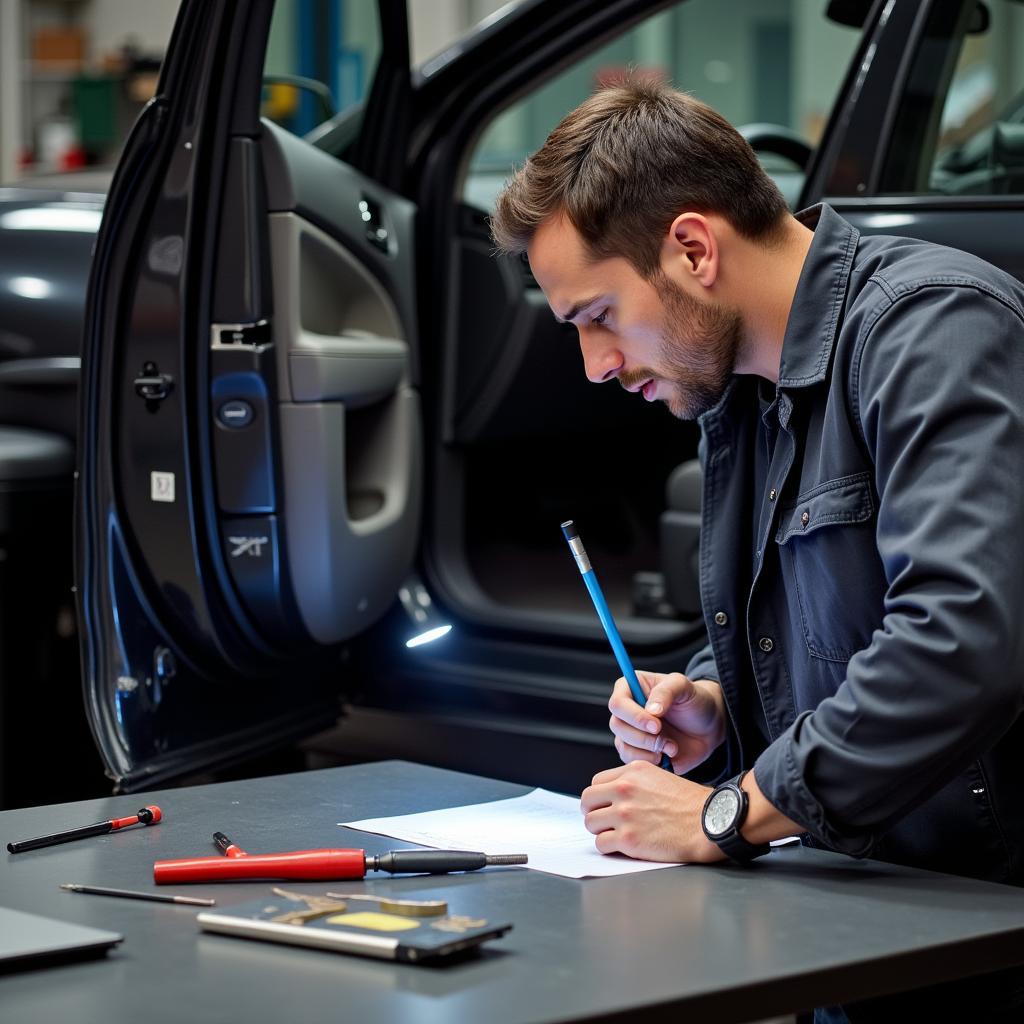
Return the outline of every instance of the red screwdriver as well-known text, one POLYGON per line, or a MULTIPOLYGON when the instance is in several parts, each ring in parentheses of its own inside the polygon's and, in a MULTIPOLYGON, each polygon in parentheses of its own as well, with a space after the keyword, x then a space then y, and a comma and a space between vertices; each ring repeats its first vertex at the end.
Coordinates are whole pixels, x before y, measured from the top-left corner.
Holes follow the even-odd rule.
POLYGON ((86 837, 103 835, 139 823, 150 825, 160 822, 163 815, 159 807, 152 805, 141 808, 135 815, 98 822, 92 824, 23 841, 7 843, 7 848, 10 853, 17 853, 55 845, 86 837))
POLYGON ((314 849, 272 854, 243 854, 158 861, 154 863, 154 881, 158 884, 173 884, 228 881, 246 879, 275 879, 317 881, 363 878, 368 871, 438 874, 476 870, 489 866, 526 864, 527 854, 488 855, 480 852, 433 850, 399 850, 379 855, 367 854, 363 849, 314 849))

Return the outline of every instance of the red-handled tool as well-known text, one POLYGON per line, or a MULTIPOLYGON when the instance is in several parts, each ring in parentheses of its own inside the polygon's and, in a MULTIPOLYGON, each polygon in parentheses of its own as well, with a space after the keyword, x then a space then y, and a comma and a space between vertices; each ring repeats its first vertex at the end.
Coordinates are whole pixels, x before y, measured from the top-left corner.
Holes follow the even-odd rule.
POLYGON ((280 879, 315 881, 363 878, 367 871, 375 870, 393 873, 444 873, 473 870, 494 865, 518 865, 527 863, 526 854, 488 855, 479 852, 432 850, 401 850, 379 855, 369 855, 360 849, 317 849, 282 853, 205 857, 154 862, 154 881, 158 884, 174 884, 257 879, 280 879))
POLYGON ((7 843, 7 848, 10 853, 17 853, 59 844, 82 838, 102 835, 139 823, 150 825, 158 823, 162 820, 162 813, 159 807, 152 805, 141 808, 135 815, 107 820, 68 830, 18 842, 7 843))
POLYGON ((213 840, 219 852, 227 857, 242 857, 247 856, 246 852, 231 841, 223 832, 218 831, 213 833, 213 840))
POLYGON ((154 881, 158 884, 170 884, 255 879, 324 880, 363 878, 365 872, 365 851, 354 849, 322 849, 266 854, 249 854, 242 856, 217 856, 158 861, 154 863, 154 881))

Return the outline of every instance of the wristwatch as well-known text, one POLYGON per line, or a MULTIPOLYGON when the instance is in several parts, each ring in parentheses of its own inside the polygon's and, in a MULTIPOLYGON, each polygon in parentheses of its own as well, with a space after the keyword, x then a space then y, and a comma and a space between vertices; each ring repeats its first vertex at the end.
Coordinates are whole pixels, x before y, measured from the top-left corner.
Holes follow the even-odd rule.
POLYGON ((703 830, 708 839, 716 843, 725 855, 735 862, 743 864, 770 852, 770 844, 752 844, 742 837, 740 830, 747 816, 749 805, 748 796, 741 788, 744 772, 734 779, 720 785, 714 789, 705 803, 701 818, 703 830))

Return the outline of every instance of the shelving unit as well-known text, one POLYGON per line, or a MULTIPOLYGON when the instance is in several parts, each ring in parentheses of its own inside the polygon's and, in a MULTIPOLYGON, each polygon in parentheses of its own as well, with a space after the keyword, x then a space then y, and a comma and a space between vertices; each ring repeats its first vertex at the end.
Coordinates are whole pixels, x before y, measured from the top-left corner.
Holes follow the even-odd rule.
POLYGON ((155 85, 156 65, 146 72, 130 46, 137 39, 137 50, 157 57, 167 43, 177 6, 173 0, 1 0, 0 5, 0 65, 4 70, 4 87, 0 92, 0 182, 29 181, 33 175, 70 170, 87 161, 90 166, 112 164, 134 117, 155 85))

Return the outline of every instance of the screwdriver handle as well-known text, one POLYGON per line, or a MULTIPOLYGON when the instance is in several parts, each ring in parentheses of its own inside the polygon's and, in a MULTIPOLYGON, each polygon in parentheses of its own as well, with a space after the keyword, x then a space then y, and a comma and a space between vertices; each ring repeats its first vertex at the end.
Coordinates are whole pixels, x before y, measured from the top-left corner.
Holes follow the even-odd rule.
POLYGON ((431 850, 399 850, 368 858, 369 866, 377 870, 392 873, 415 873, 440 874, 452 872, 477 870, 485 866, 487 862, 486 855, 480 852, 431 850))
POLYGON ((282 853, 205 857, 158 861, 153 864, 154 880, 157 884, 208 883, 248 879, 275 879, 316 881, 364 878, 366 866, 365 852, 360 849, 319 849, 282 853))
POLYGON ((492 855, 471 851, 429 850, 398 850, 380 855, 370 855, 366 856, 367 870, 378 870, 393 873, 411 873, 440 874, 463 871, 473 871, 489 866, 500 866, 521 865, 527 863, 527 856, 523 854, 504 854, 492 855))

